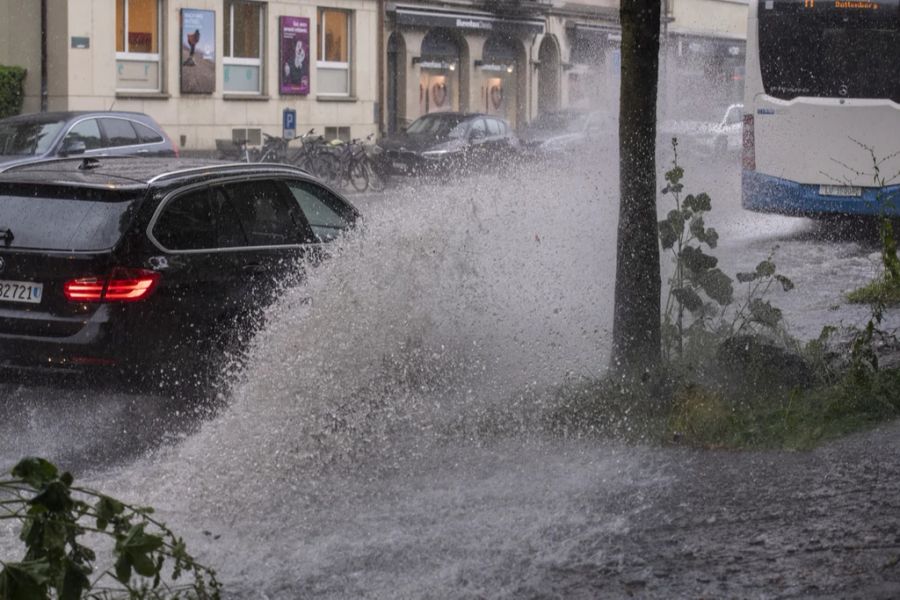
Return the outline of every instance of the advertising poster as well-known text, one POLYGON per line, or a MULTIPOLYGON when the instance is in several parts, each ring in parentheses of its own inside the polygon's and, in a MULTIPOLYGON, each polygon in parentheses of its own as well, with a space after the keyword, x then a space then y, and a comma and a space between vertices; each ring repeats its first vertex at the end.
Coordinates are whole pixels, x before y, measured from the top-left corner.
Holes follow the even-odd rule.
POLYGON ((210 94, 215 91, 216 70, 215 41, 215 11, 189 9, 181 9, 181 93, 193 93, 210 94))
POLYGON ((280 21, 280 93, 284 95, 292 94, 299 95, 308 95, 310 90, 309 81, 309 60, 310 56, 309 39, 310 20, 306 18, 281 16, 280 21))

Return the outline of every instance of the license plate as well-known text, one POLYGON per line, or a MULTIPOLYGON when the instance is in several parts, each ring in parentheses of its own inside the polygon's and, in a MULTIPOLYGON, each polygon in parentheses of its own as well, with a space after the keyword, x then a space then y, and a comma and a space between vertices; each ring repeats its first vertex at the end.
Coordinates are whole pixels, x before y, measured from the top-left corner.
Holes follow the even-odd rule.
POLYGON ((821 185, 819 191, 820 195, 830 196, 859 197, 862 195, 862 188, 857 186, 825 185, 821 185))
POLYGON ((392 164, 393 168, 399 171, 406 171, 408 167, 405 163, 394 161, 396 162, 392 162, 392 164))
POLYGON ((43 288, 43 284, 30 282, 16 281, 0 280, 0 301, 17 302, 38 304, 41 300, 43 288))

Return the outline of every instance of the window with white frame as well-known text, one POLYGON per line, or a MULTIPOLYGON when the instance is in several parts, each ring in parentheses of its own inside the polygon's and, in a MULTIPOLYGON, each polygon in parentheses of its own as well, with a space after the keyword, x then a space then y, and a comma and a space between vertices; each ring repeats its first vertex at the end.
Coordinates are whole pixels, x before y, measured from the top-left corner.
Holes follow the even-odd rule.
POLYGON ((161 0, 116 0, 116 91, 152 92, 161 90, 161 41, 160 37, 161 11, 161 0))
POLYGON ((352 15, 349 11, 327 8, 318 8, 317 33, 317 94, 325 96, 349 96, 351 92, 351 27, 352 15))
POLYGON ((227 0, 225 4, 224 23, 224 90, 228 93, 239 93, 258 94, 262 92, 262 64, 264 32, 264 5, 258 2, 227 0))

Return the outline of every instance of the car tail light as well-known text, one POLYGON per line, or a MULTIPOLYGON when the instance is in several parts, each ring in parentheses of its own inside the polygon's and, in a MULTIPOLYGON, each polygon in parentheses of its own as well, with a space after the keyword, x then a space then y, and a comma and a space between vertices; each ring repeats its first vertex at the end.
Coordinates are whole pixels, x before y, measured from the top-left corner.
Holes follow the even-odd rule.
POLYGON ((64 285, 64 294, 69 301, 76 302, 122 302, 139 301, 148 297, 156 287, 160 278, 160 273, 144 269, 132 269, 117 267, 112 269, 108 277, 88 277, 69 280, 64 285))
POLYGON ((745 114, 743 118, 742 141, 742 166, 744 170, 756 171, 755 154, 755 143, 754 116, 751 114, 745 114))
POLYGON ((173 149, 175 154, 175 158, 179 158, 180 156, 180 152, 178 147, 168 135, 165 131, 162 131, 162 133, 165 138, 169 143, 173 149))

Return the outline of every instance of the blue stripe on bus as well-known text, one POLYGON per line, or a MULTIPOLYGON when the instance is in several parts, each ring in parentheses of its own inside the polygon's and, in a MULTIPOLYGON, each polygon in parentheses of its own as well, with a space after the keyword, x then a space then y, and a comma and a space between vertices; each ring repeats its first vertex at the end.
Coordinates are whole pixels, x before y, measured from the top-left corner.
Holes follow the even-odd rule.
POLYGON ((803 216, 838 214, 900 217, 900 185, 892 185, 881 188, 863 187, 861 197, 824 196, 819 194, 819 184, 800 184, 789 180, 762 174, 754 171, 742 170, 742 205, 746 210, 803 216))

